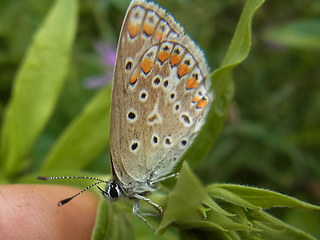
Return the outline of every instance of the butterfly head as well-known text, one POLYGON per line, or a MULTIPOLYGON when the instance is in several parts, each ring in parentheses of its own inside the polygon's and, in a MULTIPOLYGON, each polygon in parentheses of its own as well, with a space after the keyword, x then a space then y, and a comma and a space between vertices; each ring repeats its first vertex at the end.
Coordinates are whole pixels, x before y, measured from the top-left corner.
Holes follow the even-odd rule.
POLYGON ((107 182, 107 185, 105 190, 103 190, 98 186, 97 186, 103 196, 109 201, 116 201, 122 194, 123 196, 123 192, 121 188, 115 181, 111 180, 107 182))

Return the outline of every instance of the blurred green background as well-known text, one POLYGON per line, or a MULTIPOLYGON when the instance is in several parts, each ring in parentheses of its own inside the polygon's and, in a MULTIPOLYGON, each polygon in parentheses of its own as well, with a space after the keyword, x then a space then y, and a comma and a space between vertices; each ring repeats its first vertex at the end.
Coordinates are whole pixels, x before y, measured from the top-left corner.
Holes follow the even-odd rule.
MULTIPOLYGON (((320 76, 320 1, 314 0, 273 1, 269 0, 258 11, 253 20, 252 48, 248 58, 236 70, 234 74, 236 88, 234 101, 231 107, 229 116, 221 135, 208 156, 196 170, 197 175, 201 178, 204 184, 215 182, 230 182, 266 188, 290 195, 320 206, 320 76)), ((101 45, 111 56, 115 49, 122 21, 130 0, 81 0, 80 5, 78 31, 73 50, 70 72, 54 114, 28 157, 32 163, 25 169, 26 173, 36 172, 41 162, 57 138, 103 84, 107 82, 112 74, 112 64, 104 59, 101 45)), ((183 25, 186 31, 200 46, 204 51, 212 71, 218 67, 227 49, 243 7, 244 0, 177 0, 173 1, 159 0, 158 3, 174 15, 177 21, 183 25)), ((16 72, 34 33, 44 18, 53 1, 49 0, 0 0, 0 116, 2 120, 4 108, 9 99, 13 80, 16 72)), ((272 213, 320 238, 320 214, 286 210, 273 210, 272 213)), ((87 170, 103 174, 110 171, 107 145, 106 150, 87 170)))

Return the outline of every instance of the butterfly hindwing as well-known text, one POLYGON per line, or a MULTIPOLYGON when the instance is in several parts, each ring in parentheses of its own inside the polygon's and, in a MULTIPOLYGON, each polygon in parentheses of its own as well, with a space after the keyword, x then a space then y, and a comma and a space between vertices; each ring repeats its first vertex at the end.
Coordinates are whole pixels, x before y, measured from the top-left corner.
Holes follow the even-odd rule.
POLYGON ((138 182, 144 183, 148 180, 154 180, 170 172, 192 141, 202 123, 211 95, 207 92, 206 79, 208 71, 202 52, 184 32, 178 23, 162 9, 153 3, 147 3, 143 1, 133 1, 128 10, 122 28, 118 45, 117 59, 115 67, 111 114, 111 134, 110 138, 112 162, 114 173, 121 183, 124 189, 141 187, 138 182))

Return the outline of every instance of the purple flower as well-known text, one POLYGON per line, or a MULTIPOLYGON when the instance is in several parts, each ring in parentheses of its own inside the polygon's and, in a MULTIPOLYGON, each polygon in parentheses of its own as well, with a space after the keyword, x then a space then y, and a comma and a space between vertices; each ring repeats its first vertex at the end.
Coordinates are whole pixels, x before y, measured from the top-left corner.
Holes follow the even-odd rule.
POLYGON ((94 44, 94 48, 96 51, 100 56, 100 60, 102 64, 106 67, 106 70, 104 74, 96 76, 89 77, 84 80, 84 87, 89 89, 94 88, 98 88, 103 86, 110 82, 112 79, 113 74, 112 74, 116 59, 116 49, 110 44, 108 43, 98 42, 94 44))
POLYGON ((96 43, 94 46, 95 49, 100 55, 102 63, 103 63, 108 66, 112 66, 113 67, 115 63, 116 57, 116 49, 110 44, 106 43, 103 43, 99 42, 101 43, 96 43))

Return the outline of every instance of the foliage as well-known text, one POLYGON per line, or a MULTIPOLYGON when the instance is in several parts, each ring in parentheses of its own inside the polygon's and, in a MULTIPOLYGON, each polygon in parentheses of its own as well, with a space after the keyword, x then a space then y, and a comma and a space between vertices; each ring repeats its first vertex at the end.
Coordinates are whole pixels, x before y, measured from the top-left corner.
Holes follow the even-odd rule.
MULTIPOLYGON (((212 89, 216 97, 205 125, 195 143, 184 157, 200 176, 202 182, 232 182, 269 188, 314 201, 320 172, 319 153, 320 131, 318 122, 319 116, 319 70, 316 63, 319 56, 319 19, 312 16, 320 12, 320 4, 313 3, 312 7, 299 10, 301 2, 293 1, 291 12, 280 2, 264 6, 256 12, 264 0, 247 0, 238 24, 239 8, 238 1, 183 1, 179 7, 174 1, 159 3, 170 10, 205 51, 209 61, 215 69, 212 75, 212 89), (283 8, 292 20, 278 26, 265 28, 269 19, 273 15, 273 22, 282 21, 283 8), (252 17, 256 14, 253 39, 254 49, 246 61, 251 45, 252 17), (228 121, 219 140, 215 143, 227 116, 228 121), (232 78, 234 68, 241 63, 241 67, 234 74, 236 81, 232 78), (228 41, 237 23, 237 27, 230 45, 228 41), (235 84, 236 88, 235 102, 232 102, 235 84), (223 15, 233 8, 231 16, 223 15), (182 12, 189 14, 183 21, 182 12), (294 19, 301 14, 305 19, 294 19)), ((36 175, 83 175, 84 171, 105 175, 105 148, 108 144, 110 96, 112 87, 108 85, 97 91, 85 88, 81 82, 85 78, 103 69, 90 46, 92 36, 102 36, 108 41, 116 39, 127 3, 123 1, 82 1, 79 7, 76 0, 56 0, 40 26, 30 24, 41 20, 48 8, 47 4, 33 0, 27 6, 25 1, 18 1, 14 4, 8 0, 0 2, 0 46, 7 46, 0 49, 1 93, 0 113, 2 118, 0 154, 0 183, 24 182, 31 183, 36 175), (18 15, 27 25, 23 39, 18 31, 12 31, 18 23, 14 20, 18 15), (29 47, 21 64, 19 61, 29 42, 29 47), (28 43, 35 28, 39 29, 28 43), (20 15, 22 5, 25 11, 20 15), (80 21, 77 27, 78 13, 80 21), (14 73, 19 63, 19 70, 14 73)), ((182 239, 314 239, 311 235, 272 216, 266 209, 283 207, 312 210, 320 210, 316 206, 269 190, 242 185, 214 183, 204 187, 185 163, 174 189, 168 194, 154 193, 151 198, 167 207, 162 221, 150 219, 158 228, 159 239, 177 239, 178 233, 182 239), (179 228, 178 232, 172 226, 179 228)), ((124 203, 111 204, 101 201, 93 239, 126 239, 135 233, 138 239, 149 239, 155 234, 138 220, 132 218, 131 209, 124 203)), ((276 215, 291 222, 289 211, 274 211, 276 215)), ((319 229, 308 229, 312 234, 320 236, 319 229)), ((319 217, 315 217, 314 221, 320 223, 319 217)), ((302 219, 298 225, 303 226, 302 219)))

